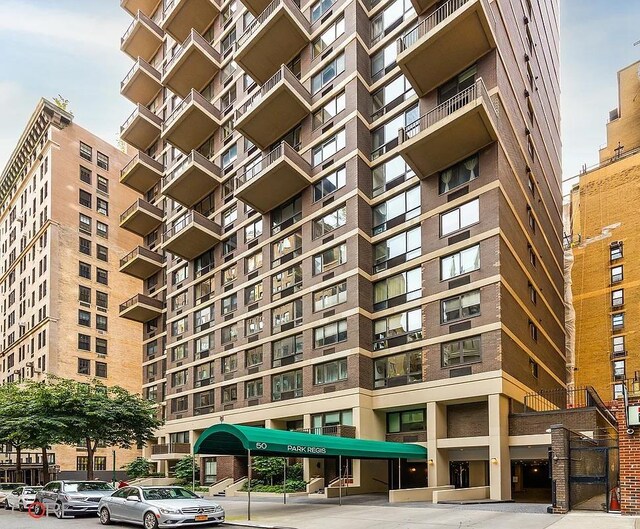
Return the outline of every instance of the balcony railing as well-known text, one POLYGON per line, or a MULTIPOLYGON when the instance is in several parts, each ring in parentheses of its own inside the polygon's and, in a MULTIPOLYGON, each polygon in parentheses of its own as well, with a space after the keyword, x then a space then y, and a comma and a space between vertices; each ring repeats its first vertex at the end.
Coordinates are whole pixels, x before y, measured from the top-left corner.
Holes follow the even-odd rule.
POLYGON ((173 56, 165 65, 163 69, 163 75, 166 75, 167 73, 183 55, 185 51, 192 43, 200 45, 206 52, 214 63, 219 66, 221 62, 220 54, 213 48, 212 44, 202 37, 199 33, 192 29, 189 35, 182 45, 177 48, 173 56))
POLYGON ((164 305, 162 301, 142 294, 137 294, 118 306, 121 313, 134 306, 140 304, 148 305, 160 311, 164 310, 164 305))
POLYGON ((139 103, 127 119, 120 129, 121 133, 127 129, 140 114, 155 124, 160 128, 162 125, 162 119, 150 110, 144 106, 139 103))
POLYGON ((259 28, 280 6, 285 5, 289 7, 294 16, 303 27, 308 28, 309 26, 309 22, 298 6, 292 0, 273 0, 245 31, 239 38, 236 43, 236 49, 238 49, 244 45, 259 28))
POLYGON ((555 412, 561 410, 571 409, 590 408, 595 407, 615 424, 616 420, 612 413, 606 406, 594 388, 590 386, 585 387, 571 388, 561 388, 550 390, 542 390, 536 393, 531 393, 524 396, 524 413, 539 412, 555 412))
POLYGON ((152 77, 159 83, 161 81, 159 72, 145 60, 139 57, 138 58, 126 76, 121 82, 121 90, 124 88, 138 70, 143 70, 148 75, 152 77))
MULTIPOLYGON (((42 454, 39 452, 22 452, 20 456, 20 461, 21 465, 42 465, 43 461, 42 454)), ((18 459, 16 452, 6 452, 0 455, 0 467, 16 466, 18 459)), ((55 453, 47 453, 48 465, 55 465, 56 460, 55 453)))
POLYGON ((195 150, 193 150, 183 158, 178 164, 171 168, 171 172, 162 178, 162 185, 164 189, 172 182, 179 178, 192 164, 197 164, 210 170, 215 176, 220 177, 220 169, 212 162, 207 158, 195 150))
POLYGON ((418 40, 431 31, 438 25, 451 16, 466 4, 474 0, 449 0, 421 22, 414 28, 398 39, 397 44, 397 51, 400 53, 414 45, 418 40))
POLYGON ((163 239, 165 242, 181 232, 193 224, 217 234, 218 230, 217 225, 206 217, 194 211, 189 211, 189 213, 183 217, 180 221, 165 231, 163 239))
POLYGON ((191 454, 191 445, 188 443, 170 443, 168 444, 159 444, 151 446, 151 451, 152 455, 180 454, 191 454))
POLYGON ((356 437, 356 427, 349 425, 334 425, 332 426, 328 426, 312 428, 304 428, 296 430, 298 432, 311 434, 332 436, 355 439, 356 437))
POLYGON ((159 162, 155 160, 147 155, 143 153, 138 152, 120 171, 120 176, 121 178, 125 175, 138 163, 142 162, 152 166, 156 169, 161 173, 164 171, 163 165, 159 162))
POLYGON ((138 257, 144 257, 154 261, 161 265, 164 263, 164 257, 157 253, 144 247, 139 246, 120 259, 120 268, 124 267, 127 263, 138 257))
POLYGON ((199 104, 212 114, 217 121, 220 121, 220 112, 210 101, 205 98, 196 90, 192 89, 190 92, 165 120, 163 126, 163 130, 167 130, 180 114, 193 102, 199 104))
POLYGON ((131 23, 121 38, 121 47, 132 33, 136 25, 140 22, 144 23, 162 39, 163 32, 161 28, 156 24, 157 23, 142 12, 139 9, 136 15, 131 23))
POLYGON ((120 224, 128 217, 133 213, 138 210, 143 210, 151 215, 157 215, 160 210, 146 201, 140 198, 139 198, 120 215, 120 224))
POLYGON ((252 163, 250 167, 244 169, 236 178, 236 189, 258 176, 269 168, 273 164, 281 158, 286 157, 295 160, 298 165, 305 170, 307 175, 311 175, 311 166, 296 150, 287 143, 283 141, 271 151, 262 157, 259 161, 252 163))

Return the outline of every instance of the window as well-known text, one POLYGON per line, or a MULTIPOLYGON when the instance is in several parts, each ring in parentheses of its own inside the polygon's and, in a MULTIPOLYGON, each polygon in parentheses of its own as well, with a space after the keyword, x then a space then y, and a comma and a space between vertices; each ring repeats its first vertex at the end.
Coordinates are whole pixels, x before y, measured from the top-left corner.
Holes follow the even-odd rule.
POLYGON ((389 199, 373 208, 373 235, 377 235, 410 219, 414 218, 420 214, 420 206, 421 202, 420 193, 420 186, 418 185, 389 199))
POLYGON ((102 192, 106 194, 108 194, 109 190, 109 183, 108 179, 102 176, 98 175, 97 178, 97 189, 102 192))
POLYGON ((224 344, 230 343, 238 339, 238 331, 237 324, 232 324, 221 329, 221 343, 224 344))
POLYGON ((248 287, 246 287, 244 291, 245 298, 244 300, 246 306, 250 304, 255 303, 262 299, 263 295, 263 286, 262 282, 258 282, 248 287))
POLYGON ((91 265, 88 264, 83 262, 79 262, 79 276, 84 278, 91 279, 91 265))
POLYGON ((623 246, 621 241, 617 241, 615 242, 610 244, 610 260, 613 261, 619 259, 623 257, 623 246))
POLYGON ((480 250, 479 245, 477 245, 463 250, 457 253, 441 258, 441 280, 447 280, 480 269, 480 250))
POLYGON ((343 167, 328 175, 323 178, 313 186, 313 192, 314 202, 321 200, 346 185, 346 168, 343 167))
POLYGON ((102 199, 98 198, 97 197, 96 204, 96 208, 97 212, 106 216, 108 216, 108 202, 102 199))
POLYGON ((288 201, 271 211, 271 226, 272 234, 275 234, 299 221, 302 217, 302 200, 299 195, 288 201))
POLYGON ((314 294, 314 311, 319 311, 326 310, 329 308, 347 301, 347 282, 345 281, 316 292, 314 294))
POLYGON ((446 193, 474 179, 479 175, 478 168, 478 156, 477 154, 449 168, 442 171, 439 176, 439 190, 440 194, 446 193))
POLYGON ((413 172, 402 158, 398 155, 388 160, 382 164, 376 167, 372 170, 373 188, 372 193, 374 197, 390 189, 400 183, 413 176, 413 172))
POLYGON ((345 32, 345 24, 344 15, 342 15, 334 21, 324 32, 313 41, 312 46, 312 59, 313 59, 322 54, 324 50, 328 48, 335 40, 345 32))
POLYGON ((531 265, 535 268, 537 265, 537 257, 533 249, 529 244, 528 247, 529 258, 531 265))
POLYGON ((347 213, 346 204, 339 208, 313 221, 313 238, 319 238, 324 236, 340 227, 344 226, 346 223, 346 217, 347 213))
POLYGON ((422 339, 422 309, 418 308, 409 311, 403 312, 373 321, 374 333, 374 337, 373 350, 375 351, 397 346, 401 345, 422 339))
POLYGON ((226 57, 229 52, 233 50, 234 44, 236 40, 236 32, 234 28, 227 36, 222 39, 220 46, 222 54, 226 57))
POLYGON ((101 284, 108 285, 108 271, 100 268, 96 268, 96 281, 101 284))
POLYGON ((188 276, 188 267, 189 266, 185 265, 173 271, 172 276, 172 281, 173 285, 179 284, 180 283, 184 281, 188 276))
POLYGON ((420 256, 421 252, 421 228, 418 226, 408 231, 403 232, 377 244, 374 247, 374 273, 379 272, 388 268, 420 256))
POLYGON ((527 206, 527 214, 528 224, 532 232, 535 233, 536 229, 536 222, 535 217, 534 217, 530 206, 527 206))
POLYGON ((91 241, 87 239, 80 237, 79 240, 79 251, 84 254, 89 255, 91 255, 91 241))
POLYGON ((245 319, 245 335, 248 336, 261 332, 263 329, 264 324, 263 319, 263 314, 258 314, 245 319))
POLYGON ((108 294, 103 292, 97 291, 96 292, 96 305, 101 308, 108 308, 108 294))
POLYGON ((223 270, 222 281, 222 285, 226 285, 234 281, 237 277, 237 265, 235 264, 223 270))
POLYGON ((613 355, 614 357, 621 356, 626 356, 625 343, 625 336, 615 336, 612 339, 612 343, 613 355))
POLYGON ((186 358, 188 352, 186 344, 181 344, 176 346, 171 349, 171 361, 176 362, 182 360, 186 358))
POLYGON ((213 250, 210 250, 197 257, 194 261, 194 277, 199 277, 203 275, 213 269, 214 265, 214 254, 213 250))
POLYGON ((92 161, 92 147, 88 145, 81 141, 80 142, 80 152, 79 150, 80 157, 89 161, 92 161))
POLYGON ((244 227, 245 242, 247 243, 259 237, 263 232, 263 225, 262 218, 257 220, 244 227))
POLYGON ((396 0, 390 4, 381 12, 371 20, 371 36, 370 45, 372 46, 378 42, 393 30, 397 28, 402 21, 405 13, 411 10, 411 3, 407 0, 396 0))
POLYGON ((80 189, 79 192, 79 201, 80 205, 81 205, 88 208, 92 208, 92 194, 82 189, 80 189))
POLYGON ((210 361, 203 364, 199 365, 195 367, 195 381, 194 383, 195 387, 200 387, 205 386, 211 384, 214 380, 214 361, 210 361))
POLYGON ((90 360, 79 358, 78 361, 78 374, 86 375, 90 375, 90 367, 91 363, 90 360))
POLYGON ((313 128, 315 129, 322 126, 336 117, 340 113, 345 110, 346 104, 346 97, 345 92, 341 92, 339 95, 325 103, 322 108, 321 108, 313 114, 313 128))
POLYGON ((326 12, 330 9, 332 4, 332 0, 320 0, 311 6, 311 23, 313 23, 321 18, 325 12, 326 12))
POLYGON ((214 390, 209 390, 194 394, 194 415, 201 415, 211 413, 214 411, 214 390))
POLYGON ((619 266, 615 266, 610 269, 611 279, 611 283, 617 283, 623 280, 623 266, 621 265, 617 265, 619 266))
POLYGON ((222 403, 228 403, 233 402, 237 400, 237 385, 233 384, 235 385, 227 386, 222 388, 222 403))
POLYGON ((171 400, 171 413, 178 413, 186 411, 188 408, 188 396, 181 396, 171 400))
POLYGON ((326 272, 339 266, 347 261, 347 249, 346 243, 342 244, 326 250, 319 254, 313 256, 313 271, 314 275, 326 272))
POLYGON ((420 350, 417 350, 382 358, 376 359, 374 365, 374 389, 400 386, 422 381, 422 354, 420 350))
POLYGON ((95 376, 101 378, 107 378, 107 363, 103 362, 95 362, 95 376))
POLYGON ((79 286, 79 300, 80 302, 89 303, 91 302, 91 289, 87 287, 83 286, 79 286))
POLYGON ((299 397, 303 396, 303 377, 302 370, 297 370, 272 376, 272 400, 276 401, 299 397))
POLYGON ((302 322, 302 299, 297 299, 290 302, 272 309, 272 333, 277 333, 294 327, 302 322))
POLYGON ((392 118, 372 131, 372 159, 379 157, 398 145, 398 129, 406 127, 420 118, 418 104, 415 104, 402 113, 392 118))
POLYGON ((475 82, 477 71, 476 65, 473 65, 438 87, 438 104, 444 103, 472 86, 475 82))
POLYGON ((262 378, 261 378, 245 382, 245 399, 254 399, 259 398, 263 396, 263 382, 262 378))
POLYGON ((346 146, 346 131, 343 129, 319 145, 312 149, 312 164, 314 167, 321 164, 336 154, 340 150, 346 146))
POLYGON ((611 319, 612 317, 612 330, 614 331, 618 331, 623 329, 624 327, 624 313, 615 313, 617 314, 612 314, 611 319))
POLYGON ((234 0, 235 1, 231 2, 223 9, 221 14, 223 26, 225 24, 232 19, 233 16, 237 9, 237 2, 234 0))
POLYGON ((90 234, 92 233, 92 218, 80 212, 79 216, 79 230, 85 233, 90 234))
POLYGON ((336 426, 344 425, 351 426, 353 425, 353 413, 351 409, 346 410, 335 411, 311 416, 313 429, 312 433, 320 434, 324 433, 323 428, 329 427, 334 433, 336 430, 336 426))
POLYGON ((533 304, 537 304, 537 292, 534 286, 530 283, 528 283, 528 287, 529 295, 530 299, 533 304))
POLYGON ((237 292, 226 297, 221 300, 222 306, 222 315, 225 315, 235 311, 237 308, 237 292))
POLYGON ((262 346, 258 346, 253 348, 246 350, 245 355, 245 366, 248 368, 257 366, 263 363, 263 355, 262 346))
POLYGON ((226 256, 232 252, 237 248, 237 232, 232 233, 227 239, 222 242, 222 250, 223 256, 226 256))
POLYGON ((611 296, 611 301, 612 307, 619 307, 623 305, 624 303, 624 293, 623 289, 620 289, 612 291, 611 296))
POLYGON ((206 307, 199 310, 194 313, 194 320, 195 332, 199 332, 208 328, 210 328, 208 324, 214 320, 214 305, 210 305, 206 307))
POLYGON ((323 347, 348 340, 347 339, 347 320, 343 319, 314 329, 314 347, 317 348, 323 347))
POLYGON ((299 255, 300 255, 302 246, 302 235, 300 230, 291 234, 284 238, 272 243, 272 268, 288 261, 299 255))
POLYGON ((301 265, 297 264, 279 273, 272 276, 272 299, 275 300, 280 299, 296 292, 302 287, 302 270, 301 265))
POLYGON ((529 330, 530 337, 535 341, 539 340, 538 339, 538 329, 534 322, 533 323, 530 319, 528 322, 529 330))
POLYGON ((463 364, 478 362, 481 360, 481 352, 480 337, 477 336, 461 340, 444 343, 441 346, 441 359, 442 367, 451 367, 463 364))
POLYGON ((222 212, 222 226, 227 227, 233 223, 237 218, 237 206, 235 205, 222 212))
MULTIPOLYGON (((325 65, 321 72, 312 77, 311 84, 312 94, 315 94, 332 81, 337 76, 343 72, 345 68, 345 55, 342 53, 325 65)), ((323 2, 327 1, 329 2, 332 0, 320 0, 323 2)), ((313 7, 312 9, 312 17, 313 15, 313 7)))
POLYGON ((90 351, 90 336, 83 334, 78 334, 78 349, 83 350, 90 351))
POLYGON ((318 385, 332 383, 344 380, 347 380, 348 376, 347 365, 347 358, 338 360, 314 366, 314 384, 318 385))
POLYGON ((260 250, 253 254, 252 254, 245 258, 245 273, 248 274, 257 270, 262 267, 263 261, 263 257, 262 250, 260 250))
POLYGON ((109 170, 109 157, 101 152, 97 151, 97 155, 96 164, 101 168, 105 170, 109 170))
POLYGON ((529 368, 531 373, 533 377, 537 379, 539 375, 539 366, 537 362, 530 358, 529 361, 529 368))
POLYGON ((480 290, 475 290, 441 301, 442 319, 442 323, 447 324, 462 319, 478 316, 480 313, 480 290))
POLYGON ((225 169, 235 161, 237 157, 237 144, 234 144, 222 154, 222 168, 225 169))
POLYGON ((77 471, 86 471, 88 467, 88 457, 86 456, 77 456, 76 459, 76 467, 77 471))
POLYGON ((171 387, 178 387, 186 385, 188 381, 188 372, 187 368, 182 370, 178 371, 171 374, 171 387))
POLYGON ((100 260, 104 261, 108 261, 108 248, 99 244, 96 244, 96 257, 100 260))
POLYGON ((213 332, 209 334, 198 338, 195 341, 194 350, 195 348, 195 359, 203 358, 207 357, 210 351, 214 345, 214 337, 213 332))
POLYGON ((404 75, 400 75, 387 83, 382 87, 372 94, 373 110, 372 119, 374 120, 384 115, 384 114, 415 94, 410 84, 404 75))
POLYGON ((99 354, 106 355, 108 351, 107 348, 107 340, 105 339, 100 338, 96 338, 96 353, 99 354))
POLYGON ((475 199, 454 209, 440 215, 440 230, 441 236, 445 236, 463 229, 479 222, 479 199, 475 199))
POLYGON ((418 409, 416 410, 411 410, 387 413, 387 433, 402 433, 407 432, 422 431, 426 430, 425 409, 418 409))
POLYGON ((82 166, 80 166, 80 180, 88 184, 91 184, 91 179, 92 171, 82 166))
POLYGON ((221 373, 225 374, 237 371, 238 366, 237 357, 237 353, 221 358, 221 373))
POLYGON ((108 225, 102 222, 98 221, 96 223, 96 234, 101 237, 106 238, 108 238, 108 225))
POLYGON ((625 360, 615 360, 613 363, 613 380, 625 380, 625 360))
POLYGON ((390 43, 384 48, 371 57, 371 80, 374 82, 380 79, 394 67, 396 63, 397 51, 397 45, 395 41, 390 43))
POLYGON ((78 324, 83 326, 90 327, 91 325, 91 313, 83 310, 79 310, 78 313, 78 324))
POLYGON ((287 365, 302 360, 303 346, 303 334, 298 334, 279 340, 272 342, 272 367, 279 367, 283 365, 287 365))
POLYGON ((108 317, 100 314, 96 314, 96 329, 104 331, 108 331, 108 317))
POLYGON ((398 305, 407 301, 417 299, 421 296, 422 290, 422 273, 421 266, 381 280, 374 284, 374 310, 380 310, 398 305))

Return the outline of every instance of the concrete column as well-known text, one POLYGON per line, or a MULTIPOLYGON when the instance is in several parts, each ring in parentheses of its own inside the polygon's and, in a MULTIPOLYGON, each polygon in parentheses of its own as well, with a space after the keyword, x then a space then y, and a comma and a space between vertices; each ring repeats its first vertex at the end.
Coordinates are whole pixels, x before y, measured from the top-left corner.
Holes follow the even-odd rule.
POLYGON ((437 448, 437 439, 447 437, 447 428, 446 405, 435 402, 427 402, 427 409, 426 419, 427 429, 427 459, 433 463, 428 465, 428 483, 429 487, 448 485, 449 481, 448 455, 446 451, 437 448))
MULTIPOLYGON (((316 462, 314 459, 313 461, 308 458, 302 459, 303 471, 303 478, 305 481, 309 481, 314 472, 314 467, 316 466, 316 462)), ((311 418, 311 414, 303 414, 303 428, 308 429, 312 427, 311 418)))
POLYGON ((495 500, 511 500, 511 481, 508 420, 509 416, 509 402, 506 396, 498 394, 488 395, 489 437, 489 463, 490 485, 490 499, 495 500))

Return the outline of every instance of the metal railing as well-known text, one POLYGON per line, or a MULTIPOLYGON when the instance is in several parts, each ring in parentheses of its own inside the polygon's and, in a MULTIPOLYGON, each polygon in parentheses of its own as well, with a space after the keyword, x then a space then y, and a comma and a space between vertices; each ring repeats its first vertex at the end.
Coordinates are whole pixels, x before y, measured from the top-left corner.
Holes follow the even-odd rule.
POLYGON ((157 70, 141 57, 138 58, 123 80, 121 82, 121 91, 131 79, 134 75, 136 71, 141 70, 145 71, 149 75, 159 82, 160 84, 161 80, 160 74, 157 70))
POLYGON ((615 423, 615 417, 607 407, 593 387, 590 386, 571 388, 560 388, 549 390, 542 390, 536 393, 531 393, 524 396, 524 413, 537 412, 544 412, 559 411, 568 409, 597 408, 603 415, 611 420, 615 423))
POLYGON ((172 167, 170 173, 163 177, 162 182, 163 189, 165 188, 172 182, 178 178, 193 164, 197 164, 203 167, 210 172, 214 174, 217 178, 221 178, 221 170, 212 162, 196 150, 192 150, 189 154, 184 157, 179 163, 172 167))
POLYGON ((295 75, 286 65, 282 65, 280 69, 270 78, 263 84, 259 91, 254 94, 236 110, 236 121, 253 108, 273 90, 277 86, 283 81, 287 81, 300 97, 310 106, 311 104, 311 96, 309 92, 295 75))
POLYGON ((200 214, 195 211, 189 211, 187 214, 171 227, 164 232, 163 239, 165 242, 177 235, 191 225, 197 225, 217 235, 220 235, 220 230, 217 224, 209 219, 200 214))
POLYGON ((236 42, 236 50, 243 46, 267 19, 280 7, 288 7, 299 23, 306 29, 308 34, 310 31, 310 23, 297 5, 291 0, 273 0, 251 24, 238 39, 236 42))
POLYGON ((162 164, 144 153, 139 152, 120 170, 120 176, 121 178, 129 172, 136 164, 141 163, 147 164, 160 173, 164 172, 164 168, 162 164))
POLYGON ((159 38, 162 39, 164 34, 161 28, 150 18, 141 11, 139 9, 136 15, 124 34, 121 38, 121 47, 131 34, 138 23, 143 23, 149 27, 152 31, 156 33, 159 38))
MULTIPOLYGON (((20 461, 21 465, 42 465, 43 462, 42 453, 38 452, 22 452, 20 455, 20 461)), ((0 455, 0 467, 5 466, 15 466, 18 461, 17 452, 6 452, 0 455)), ((55 453, 49 453, 47 455, 48 465, 55 465, 56 460, 55 453)))
POLYGON ((465 106, 479 99, 485 102, 490 109, 489 114, 491 119, 497 119, 497 114, 482 78, 478 78, 473 85, 463 90, 448 100, 442 103, 405 127, 399 130, 399 144, 413 137, 451 115, 465 106))
POLYGON ((147 108, 144 105, 138 104, 134 110, 121 127, 120 129, 121 133, 127 129, 131 125, 138 115, 141 115, 153 122, 158 126, 158 128, 162 127, 162 119, 147 108))
POLYGON ((191 29, 189 36, 185 40, 182 45, 178 47, 169 61, 163 66, 163 75, 167 76, 167 73, 174 65, 184 53, 187 48, 192 44, 199 45, 202 49, 209 57, 211 61, 215 63, 217 67, 219 67, 221 60, 220 54, 213 48, 212 44, 202 37, 195 29, 191 29))
POLYGON ((152 455, 163 455, 176 453, 177 454, 190 454, 191 450, 191 445, 188 443, 171 443, 167 444, 160 444, 151 446, 151 451, 152 455))
POLYGON ((196 103, 202 107, 213 116, 216 121, 220 122, 221 118, 219 110, 208 100, 201 95, 197 90, 191 88, 190 92, 164 121, 163 130, 167 130, 180 114, 192 103, 196 103))
POLYGON ((158 253, 148 249, 144 247, 139 246, 120 259, 120 266, 121 268, 134 259, 139 256, 141 257, 145 257, 156 262, 160 265, 162 265, 165 259, 158 253))
POLYGON ((287 143, 283 141, 271 151, 262 157, 259 161, 251 163, 250 167, 246 167, 240 172, 236 178, 236 189, 253 179, 257 177, 282 157, 286 157, 294 161, 307 175, 311 175, 311 166, 296 150, 287 143))
POLYGON ((119 309, 120 313, 137 304, 142 304, 150 306, 155 308, 161 311, 164 307, 163 302, 157 299, 141 294, 137 294, 131 298, 120 304, 119 309))
POLYGON ((333 425, 331 426, 305 428, 294 430, 297 432, 319 435, 323 435, 347 438, 356 439, 356 427, 349 425, 333 425))
POLYGON ((153 215, 157 215, 162 218, 163 214, 162 210, 150 204, 146 201, 141 198, 139 198, 120 215, 120 224, 128 217, 133 213, 138 210, 143 210, 153 215))

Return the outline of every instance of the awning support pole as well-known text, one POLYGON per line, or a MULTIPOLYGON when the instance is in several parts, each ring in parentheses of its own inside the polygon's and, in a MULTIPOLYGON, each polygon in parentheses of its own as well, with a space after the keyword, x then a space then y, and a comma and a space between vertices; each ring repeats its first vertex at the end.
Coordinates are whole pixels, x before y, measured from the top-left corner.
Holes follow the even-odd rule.
POLYGON ((286 492, 287 468, 287 457, 283 458, 284 465, 284 469, 283 490, 283 502, 286 506, 287 501, 286 492))
POLYGON ((342 457, 343 456, 339 455, 339 505, 342 506, 342 457))
POLYGON ((400 489, 402 488, 401 481, 401 460, 402 459, 398 458, 398 488, 400 489))
POLYGON ((248 490, 247 513, 247 519, 251 521, 251 492, 252 470, 251 451, 252 450, 248 449, 248 490))

